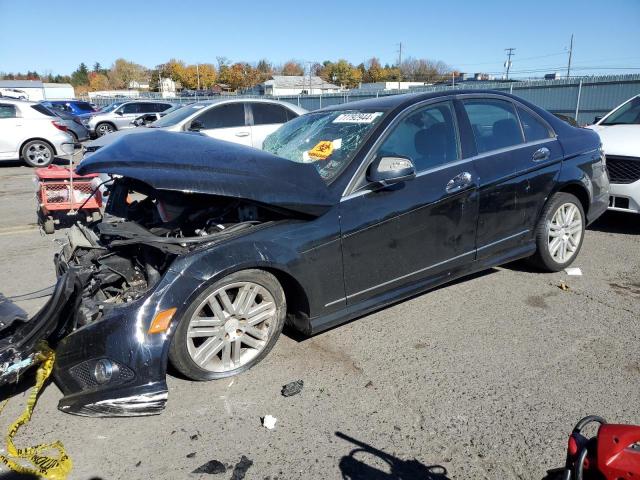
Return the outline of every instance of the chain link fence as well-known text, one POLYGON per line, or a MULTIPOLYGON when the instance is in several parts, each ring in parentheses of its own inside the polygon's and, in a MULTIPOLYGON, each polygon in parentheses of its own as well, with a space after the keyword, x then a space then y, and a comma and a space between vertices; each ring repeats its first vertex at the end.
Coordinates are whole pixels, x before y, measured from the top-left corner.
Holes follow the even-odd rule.
POLYGON ((134 98, 122 96, 112 97, 94 97, 91 101, 97 105, 102 106, 119 101, 151 99, 162 100, 178 103, 190 103, 230 97, 237 98, 272 98, 295 104, 309 110, 313 110, 337 104, 389 95, 424 92, 454 91, 462 89, 487 89, 509 92, 533 103, 554 113, 566 115, 575 119, 581 124, 593 123, 595 117, 603 115, 632 96, 640 94, 640 74, 582 77, 553 80, 544 80, 505 82, 468 81, 453 85, 436 85, 414 88, 407 90, 353 90, 335 94, 305 95, 266 96, 238 94, 223 94, 215 96, 190 96, 167 98, 156 92, 143 92, 134 98))

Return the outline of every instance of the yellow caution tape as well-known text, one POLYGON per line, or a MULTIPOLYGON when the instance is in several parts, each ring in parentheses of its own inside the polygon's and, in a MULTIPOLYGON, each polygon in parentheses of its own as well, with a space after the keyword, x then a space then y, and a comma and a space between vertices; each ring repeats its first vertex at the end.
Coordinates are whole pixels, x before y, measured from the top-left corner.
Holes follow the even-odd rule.
POLYGON ((320 160, 324 160, 328 158, 333 152, 333 143, 330 141, 321 141, 315 145, 308 153, 309 157, 313 159, 320 160))
MULTIPOLYGON (((7 456, 0 454, 0 461, 13 471, 23 474, 35 475, 50 480, 65 480, 72 468, 72 462, 66 453, 63 444, 59 441, 26 448, 16 448, 14 444, 14 438, 20 428, 30 421, 39 393, 52 370, 55 358, 55 353, 44 341, 39 347, 39 351, 35 360, 41 363, 36 374, 36 383, 29 396, 25 409, 15 422, 10 426, 6 437, 7 456), (25 466, 25 462, 29 462, 35 467, 25 466)), ((4 409, 7 399, 0 406, 0 413, 4 409)))

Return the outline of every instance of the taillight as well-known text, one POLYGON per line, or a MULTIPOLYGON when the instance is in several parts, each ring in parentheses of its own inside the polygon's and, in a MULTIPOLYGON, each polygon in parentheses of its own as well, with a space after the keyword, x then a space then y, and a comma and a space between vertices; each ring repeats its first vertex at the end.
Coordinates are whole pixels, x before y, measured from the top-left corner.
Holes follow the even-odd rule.
POLYGON ((64 132, 68 132, 68 128, 60 123, 56 121, 52 121, 53 126, 58 129, 64 132))

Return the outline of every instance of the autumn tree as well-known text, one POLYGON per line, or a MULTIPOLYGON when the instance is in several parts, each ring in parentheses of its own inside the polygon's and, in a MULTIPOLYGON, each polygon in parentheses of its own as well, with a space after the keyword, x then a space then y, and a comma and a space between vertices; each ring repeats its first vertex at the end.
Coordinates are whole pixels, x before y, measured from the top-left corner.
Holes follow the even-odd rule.
POLYGON ((239 90, 250 87, 258 83, 258 71, 248 63, 244 62, 237 62, 232 65, 221 68, 219 78, 220 82, 228 85, 233 90, 239 90))
POLYGON ((149 74, 146 68, 141 65, 120 58, 115 61, 110 70, 108 76, 110 82, 113 87, 119 89, 125 89, 130 87, 131 82, 143 82, 148 81, 149 74))
POLYGON ((259 84, 270 79, 273 75, 274 70, 272 65, 266 59, 262 59, 257 63, 256 68, 257 78, 259 84))
POLYGON ((378 58, 372 57, 365 63, 366 70, 363 77, 363 82, 381 82, 387 80, 387 75, 378 58))
POLYGON ((318 74, 326 81, 350 88, 354 88, 360 84, 362 80, 362 71, 344 59, 341 59, 337 62, 325 61, 322 68, 319 69, 318 74))
POLYGON ((304 75, 304 69, 302 65, 298 62, 293 60, 289 60, 281 67, 280 71, 281 75, 290 76, 300 76, 304 75))
POLYGON ((443 62, 426 59, 416 59, 411 57, 402 62, 401 69, 403 79, 408 81, 429 82, 433 82, 441 80, 443 76, 447 76, 451 68, 443 62))
POLYGON ((89 82, 89 91, 94 91, 109 90, 111 87, 107 75, 93 71, 88 74, 89 82))

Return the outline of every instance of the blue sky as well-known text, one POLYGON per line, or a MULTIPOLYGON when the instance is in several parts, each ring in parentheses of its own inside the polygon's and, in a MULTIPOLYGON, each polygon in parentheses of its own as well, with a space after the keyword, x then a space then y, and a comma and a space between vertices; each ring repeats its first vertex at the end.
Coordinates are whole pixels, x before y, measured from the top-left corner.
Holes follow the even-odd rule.
POLYGON ((502 72, 506 47, 516 47, 512 70, 519 76, 540 76, 542 72, 566 69, 566 50, 571 34, 575 34, 573 63, 577 73, 623 73, 614 67, 626 67, 628 72, 640 73, 640 0, 533 0, 429 1, 355 2, 327 0, 316 2, 281 0, 274 2, 215 2, 184 0, 179 2, 158 0, 148 2, 111 0, 107 2, 32 0, 0 0, 3 21, 0 30, 0 72, 33 71, 69 74, 82 60, 90 66, 97 61, 107 67, 120 56, 151 68, 175 56, 189 63, 216 63, 216 56, 224 56, 233 61, 256 61, 266 58, 277 64, 293 58, 302 61, 317 61, 344 58, 356 64, 377 55, 383 63, 396 63, 398 43, 403 42, 403 55, 441 60, 465 72, 502 72))

